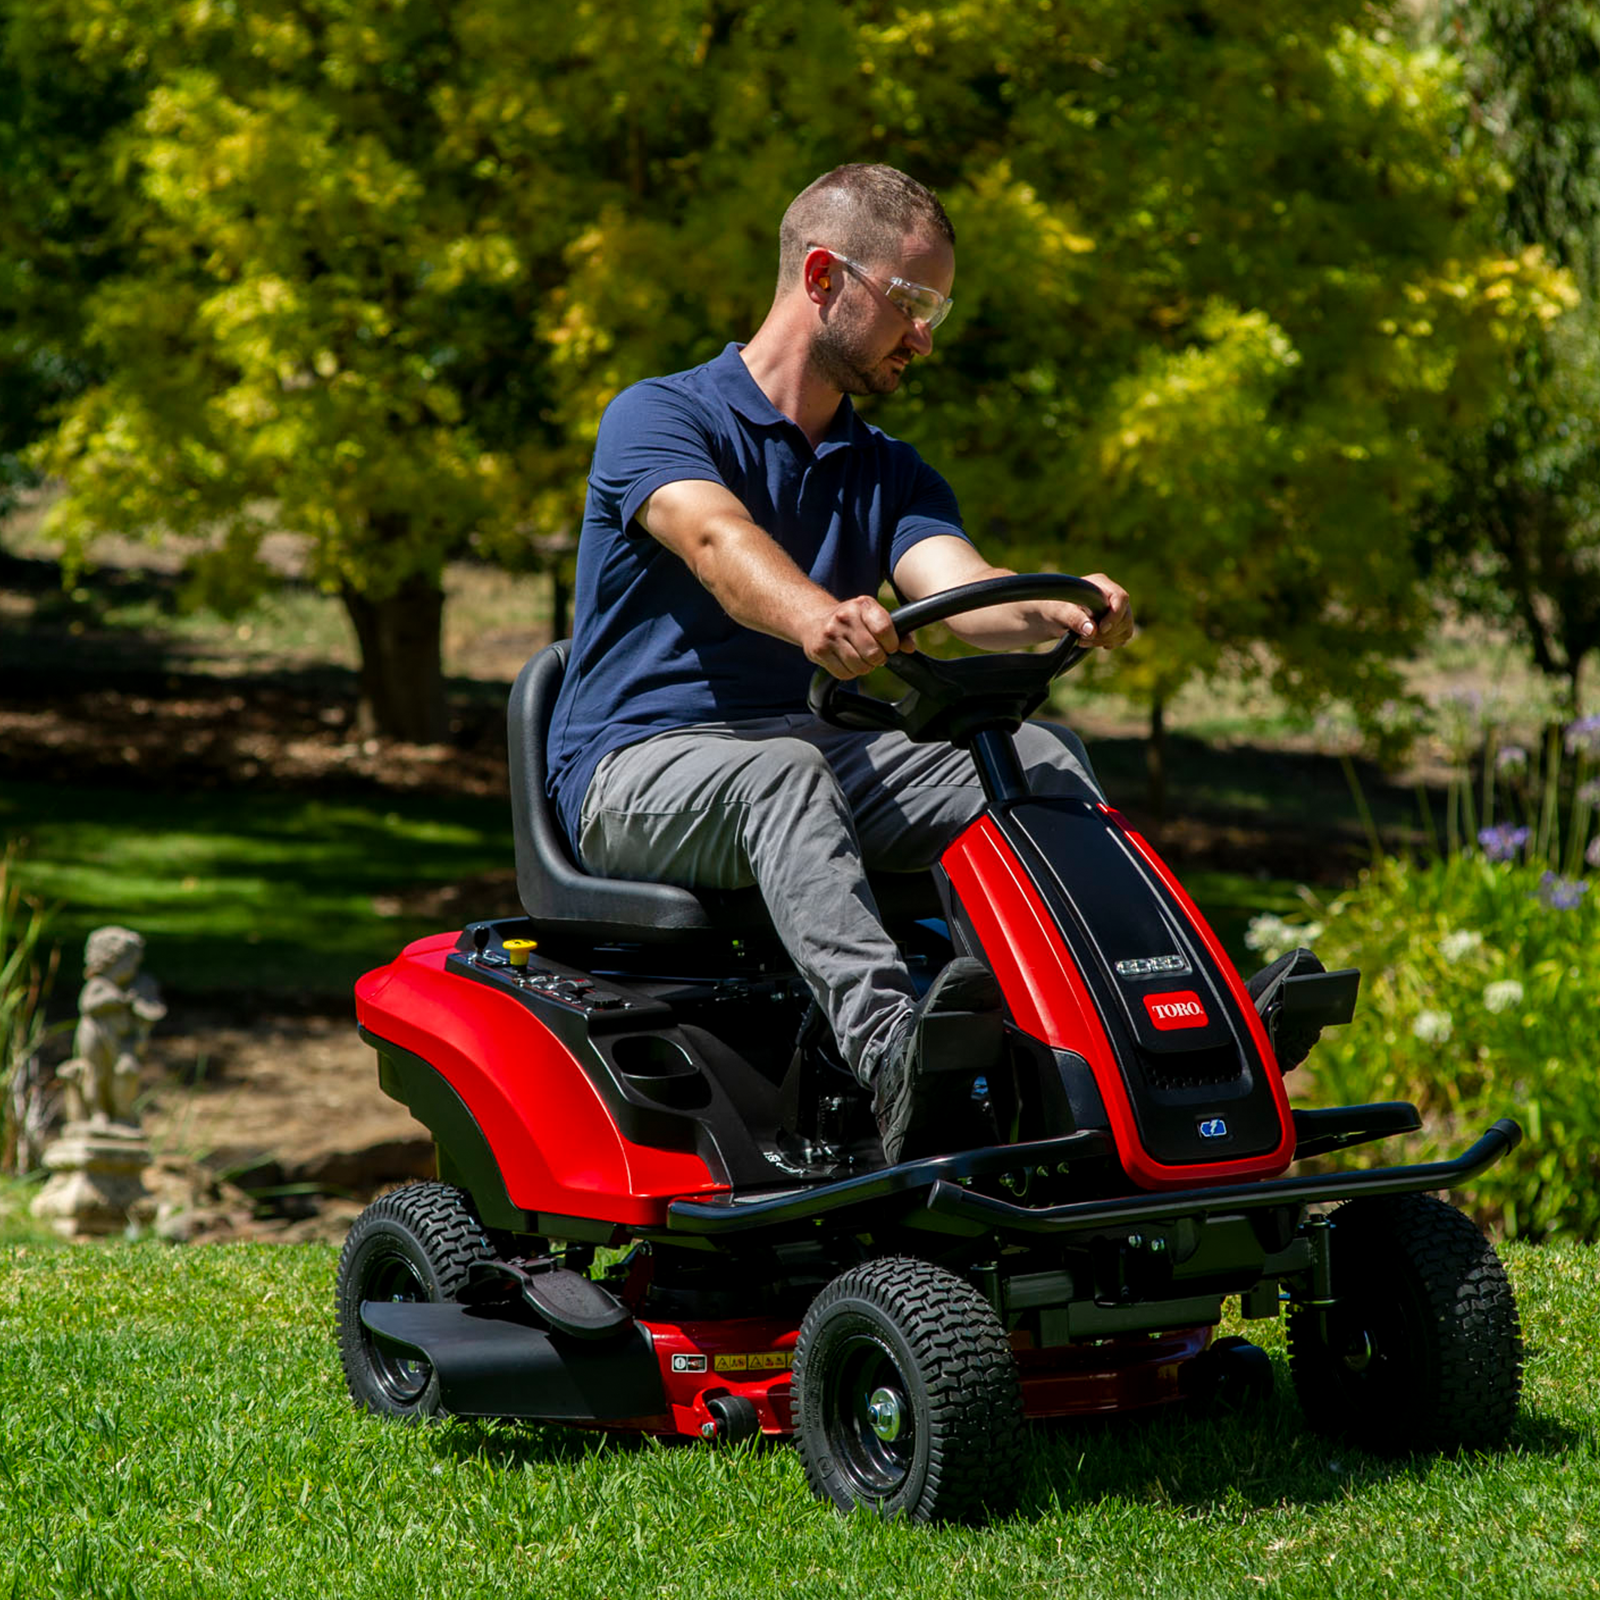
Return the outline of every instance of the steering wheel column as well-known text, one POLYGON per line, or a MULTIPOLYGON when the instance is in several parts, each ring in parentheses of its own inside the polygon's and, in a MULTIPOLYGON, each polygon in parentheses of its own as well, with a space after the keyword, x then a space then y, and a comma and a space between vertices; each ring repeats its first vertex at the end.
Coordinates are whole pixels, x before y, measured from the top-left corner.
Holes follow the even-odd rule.
MULTIPOLYGON (((899 731, 915 742, 946 742, 971 750, 984 790, 991 800, 1015 800, 1027 794, 1026 781, 1011 736, 1046 699, 1050 683, 1082 660, 1089 649, 1069 633, 1049 652, 996 654, 942 661, 919 652, 894 654, 885 668, 907 685, 909 693, 893 702, 870 696, 819 668, 808 693, 809 708, 825 721, 846 728, 899 731)), ((1036 599, 1068 600, 1102 612, 1107 599, 1095 584, 1068 574, 1011 575, 962 586, 905 606, 890 614, 897 633, 903 638, 932 623, 997 604, 1036 599)))

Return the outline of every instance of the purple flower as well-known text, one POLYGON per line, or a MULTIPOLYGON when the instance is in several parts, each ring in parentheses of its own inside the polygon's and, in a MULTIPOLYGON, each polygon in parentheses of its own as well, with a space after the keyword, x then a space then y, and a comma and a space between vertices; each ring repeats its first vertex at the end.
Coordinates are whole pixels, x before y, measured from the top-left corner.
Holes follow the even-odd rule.
POLYGON ((1492 862, 1505 862, 1513 860, 1522 851, 1530 836, 1530 830, 1524 826, 1519 827, 1508 824, 1500 824, 1481 830, 1478 835, 1478 844, 1486 859, 1492 862))
POLYGON ((1579 719, 1567 725, 1565 732, 1565 748, 1568 754, 1581 754, 1590 758, 1600 757, 1600 714, 1594 714, 1579 719))
POLYGON ((1600 779, 1590 779, 1579 786, 1576 792, 1576 799, 1592 808, 1600 808, 1600 779))
POLYGON ((1519 775, 1525 772, 1528 766, 1528 751, 1520 746, 1508 745, 1498 750, 1495 759, 1495 768, 1498 773, 1509 775, 1519 775))
POLYGON ((1589 888, 1589 881, 1582 879, 1568 879, 1547 871, 1542 877, 1538 895, 1541 904, 1549 909, 1566 911, 1578 908, 1589 888))
POLYGON ((1597 835, 1589 844, 1585 852, 1585 859, 1589 866, 1600 870, 1600 835, 1597 835))

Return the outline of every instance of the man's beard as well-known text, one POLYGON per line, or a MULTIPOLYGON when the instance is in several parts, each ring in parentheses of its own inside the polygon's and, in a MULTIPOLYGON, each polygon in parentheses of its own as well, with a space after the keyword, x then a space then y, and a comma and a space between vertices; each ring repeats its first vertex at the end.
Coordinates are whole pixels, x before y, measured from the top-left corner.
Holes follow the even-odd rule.
POLYGON ((867 344, 857 331, 836 321, 820 324, 812 336, 810 356, 813 368, 820 377, 844 394, 865 395, 894 392, 899 386, 900 371, 887 363, 887 357, 874 358, 867 344))

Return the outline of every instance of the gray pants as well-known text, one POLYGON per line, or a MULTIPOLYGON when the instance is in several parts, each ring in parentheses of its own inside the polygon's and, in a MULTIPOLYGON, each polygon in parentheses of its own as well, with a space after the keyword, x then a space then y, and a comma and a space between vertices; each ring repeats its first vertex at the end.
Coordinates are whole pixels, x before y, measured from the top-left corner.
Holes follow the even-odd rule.
MULTIPOLYGON (((594 873, 721 889, 758 886, 780 938, 816 998, 853 1073, 867 1083, 915 1003, 909 974, 881 921, 863 870, 926 870, 984 804, 970 755, 946 744, 914 744, 898 733, 845 730, 799 714, 734 723, 700 725, 664 733, 606 755, 597 769, 581 807, 579 847, 583 863, 594 873)), ((1029 722, 1017 734, 1018 751, 1035 793, 1101 799, 1082 741, 1060 726, 1029 722)))

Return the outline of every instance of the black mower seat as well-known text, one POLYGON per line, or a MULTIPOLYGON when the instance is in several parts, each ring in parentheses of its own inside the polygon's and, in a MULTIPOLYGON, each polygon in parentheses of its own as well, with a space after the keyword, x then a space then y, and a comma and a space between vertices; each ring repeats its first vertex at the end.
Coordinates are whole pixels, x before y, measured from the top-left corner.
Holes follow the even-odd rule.
MULTIPOLYGON (((570 650, 570 641, 559 641, 538 652, 524 665, 512 688, 508 708, 508 752, 518 894, 527 916, 548 931, 597 941, 666 942, 699 932, 719 932, 740 937, 776 937, 758 890, 691 890, 671 884, 595 877, 574 861, 546 790, 546 740, 549 723, 570 650)), ((923 873, 874 874, 870 881, 882 914, 890 924, 943 915, 930 874, 923 873)))

